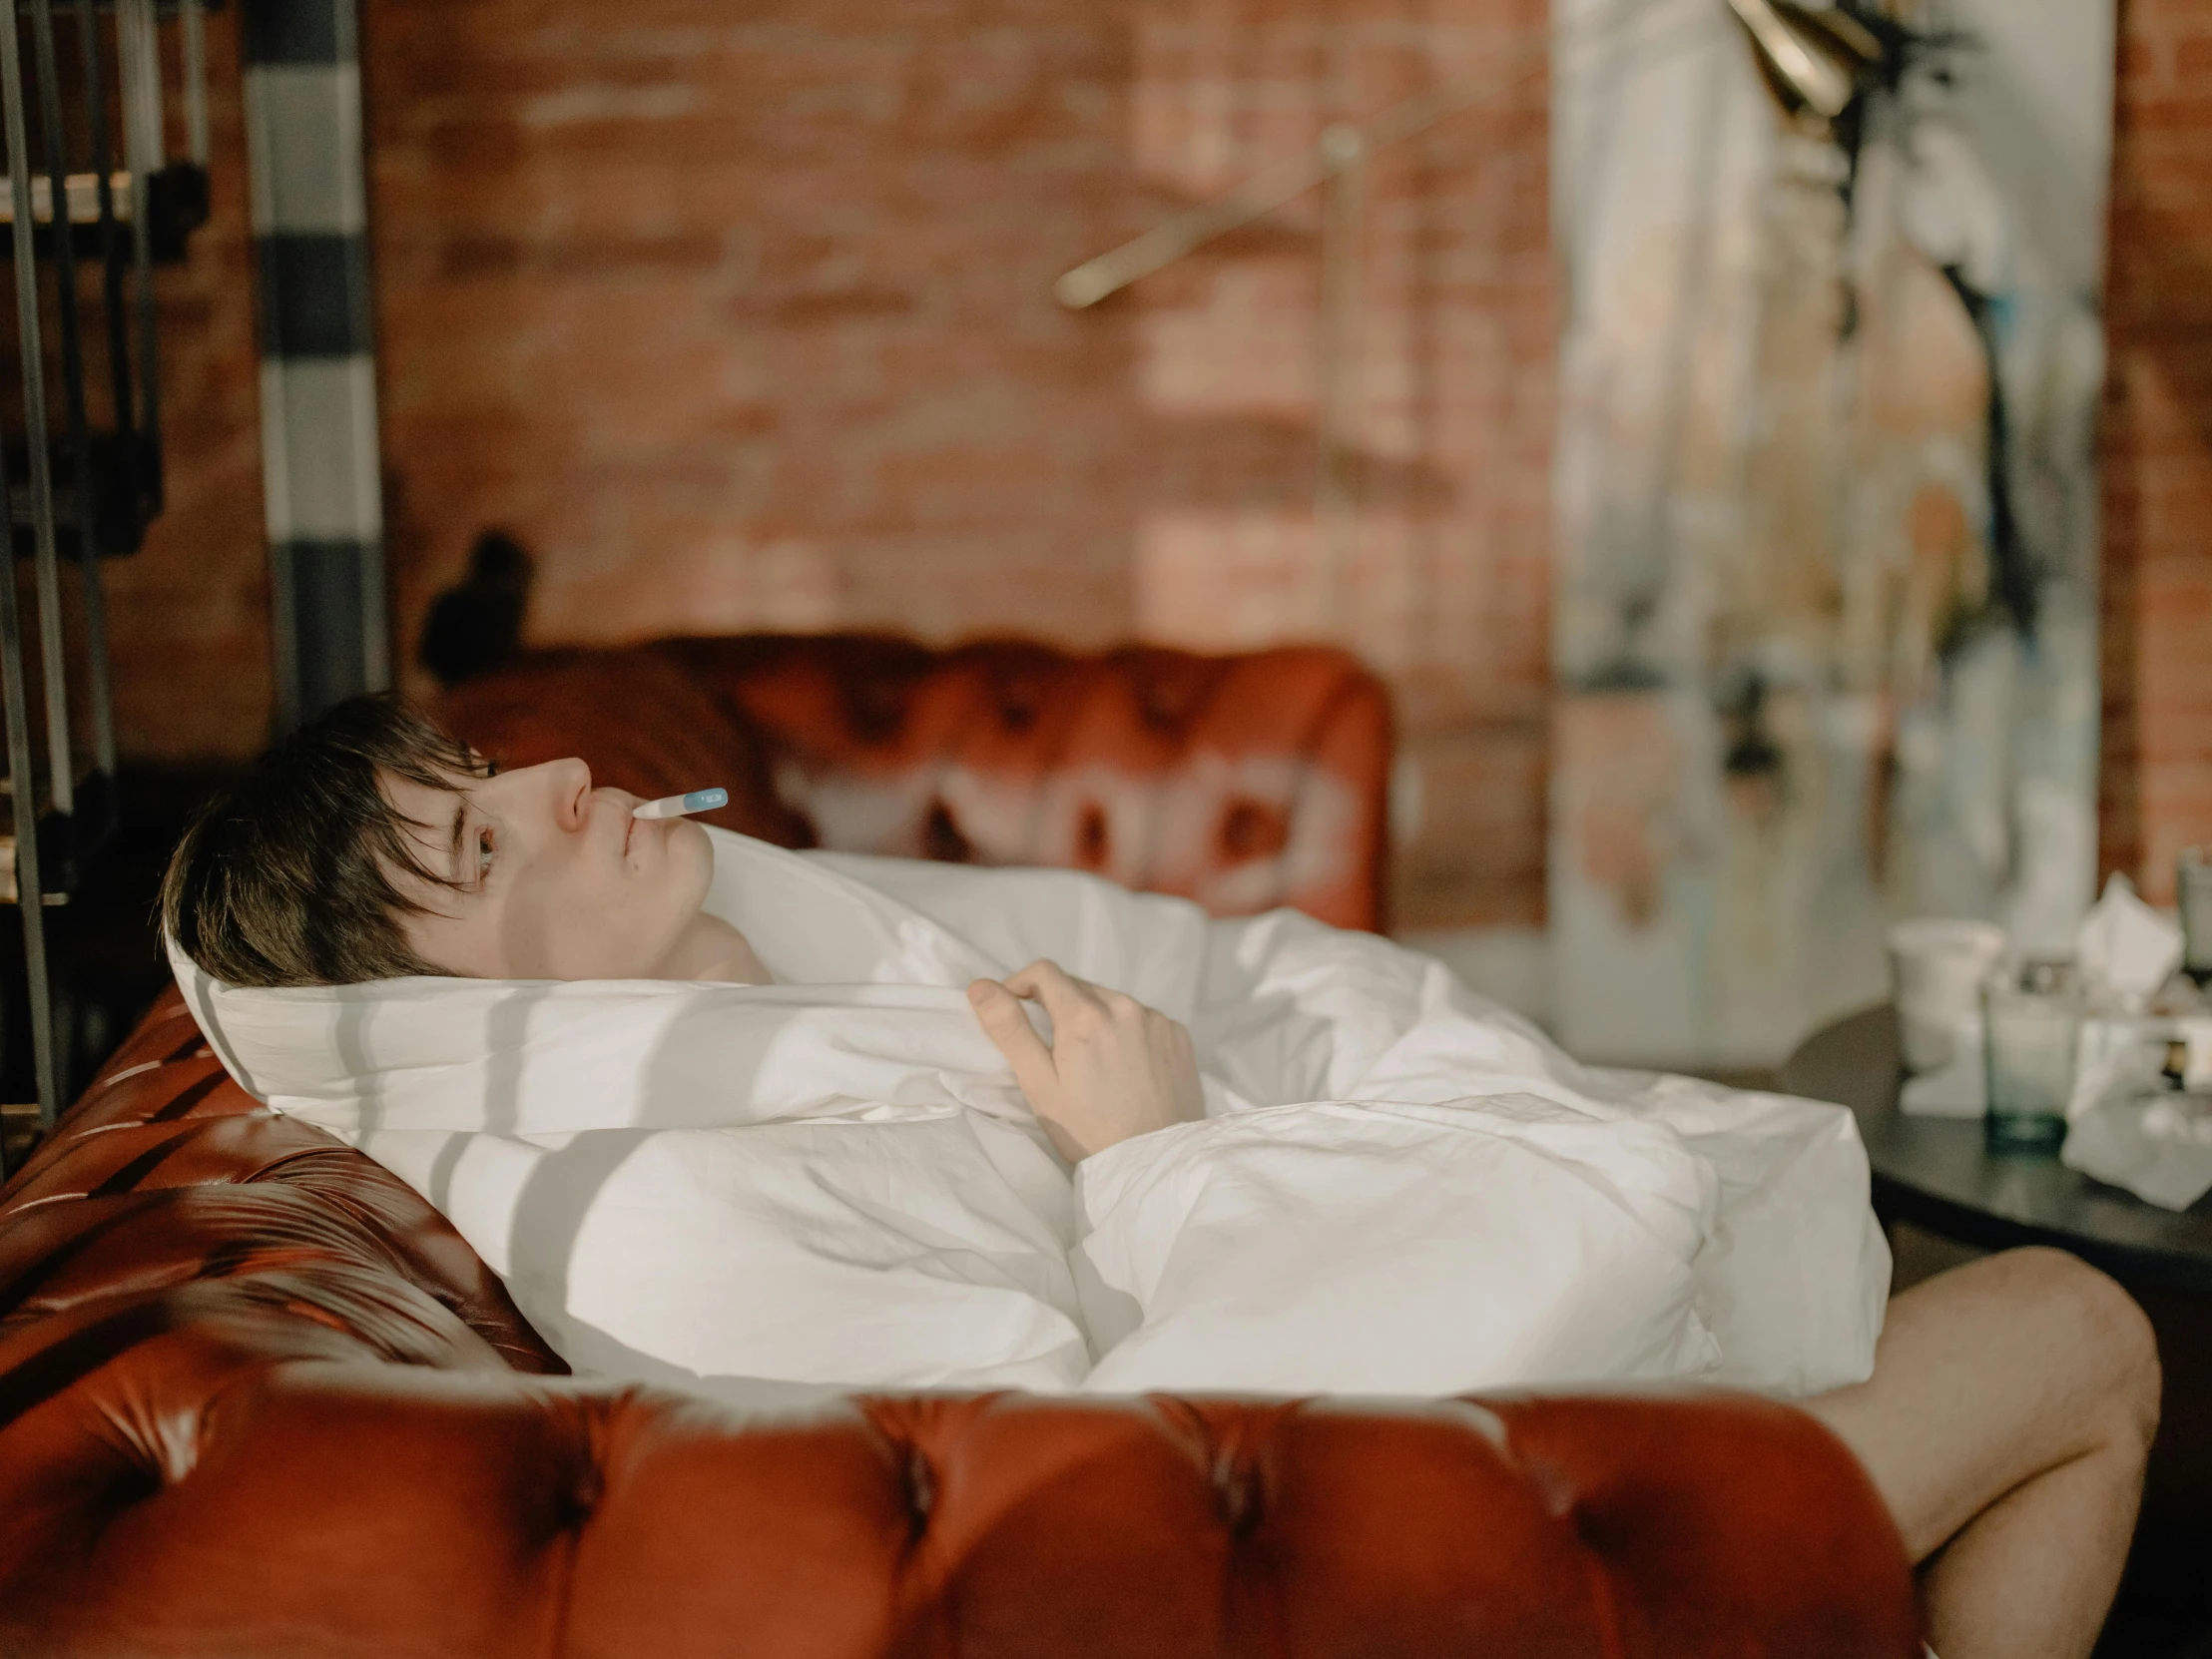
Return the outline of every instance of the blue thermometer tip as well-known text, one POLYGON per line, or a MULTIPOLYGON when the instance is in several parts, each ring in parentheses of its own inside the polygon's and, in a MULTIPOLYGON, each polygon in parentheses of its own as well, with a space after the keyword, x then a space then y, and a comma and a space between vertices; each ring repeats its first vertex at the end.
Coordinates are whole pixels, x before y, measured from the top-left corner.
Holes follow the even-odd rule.
POLYGON ((641 819, 666 819, 715 810, 727 804, 729 798, 726 789, 711 788, 681 795, 662 798, 642 804, 633 810, 633 817, 641 819))

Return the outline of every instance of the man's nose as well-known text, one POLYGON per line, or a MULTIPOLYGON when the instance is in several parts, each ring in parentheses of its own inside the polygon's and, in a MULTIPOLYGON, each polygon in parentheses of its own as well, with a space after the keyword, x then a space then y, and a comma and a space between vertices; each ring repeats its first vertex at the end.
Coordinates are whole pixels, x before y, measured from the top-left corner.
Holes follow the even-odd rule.
POLYGON ((569 758, 503 772, 478 789, 490 809, 513 824, 533 824, 550 827, 557 833, 575 833, 588 824, 592 782, 589 768, 581 759, 569 758))
POLYGON ((577 757, 545 763, 546 781, 554 825, 563 832, 581 831, 589 820, 592 779, 588 765, 577 757))

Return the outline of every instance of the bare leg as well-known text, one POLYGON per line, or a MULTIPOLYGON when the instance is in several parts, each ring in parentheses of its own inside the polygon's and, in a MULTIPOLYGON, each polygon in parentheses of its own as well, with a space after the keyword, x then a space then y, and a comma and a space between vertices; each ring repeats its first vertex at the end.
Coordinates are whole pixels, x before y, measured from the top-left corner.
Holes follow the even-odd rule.
POLYGON ((1892 1300, 1871 1381, 1805 1402, 1856 1452, 1885 1498, 1921 1574, 1933 1645, 1942 1659, 2081 1659, 2094 1643, 2124 1562, 2158 1410, 2159 1369, 2148 1320, 2116 1284, 2068 1255, 2038 1248, 1992 1256, 1928 1280, 1892 1300))

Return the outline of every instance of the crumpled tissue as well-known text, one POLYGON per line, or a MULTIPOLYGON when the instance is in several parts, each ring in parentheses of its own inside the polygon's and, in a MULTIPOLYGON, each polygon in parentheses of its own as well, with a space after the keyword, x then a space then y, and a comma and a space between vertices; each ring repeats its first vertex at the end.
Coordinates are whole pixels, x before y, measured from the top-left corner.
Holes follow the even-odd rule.
MULTIPOLYGON (((2150 1203, 2173 1210, 2186 1210, 2212 1188, 2212 1096, 2148 1091, 2146 1079, 2128 1077, 2124 1070, 2116 1072, 2106 1091, 2072 1119, 2060 1158, 2068 1167, 2127 1190, 2150 1203)), ((2192 1069, 2212 1070, 2212 1019, 2191 1019, 2188 1037, 2192 1069)))
POLYGON ((2182 932, 2175 920, 2143 903, 2123 874, 2115 873, 2081 930, 2078 948, 2093 1004, 2107 1013, 2086 1023, 2068 1113, 2071 1126, 2060 1157, 2066 1165, 2164 1208, 2187 1209, 2212 1188, 2212 1016, 2146 1017, 2142 1011, 2182 962, 2182 932), (2183 1044, 2182 1092, 2175 1091, 2167 1074, 2169 1044, 2183 1044))
POLYGON ((2179 921, 2143 902, 2126 874, 2115 871, 2109 876, 2102 894, 2081 923, 2076 940, 2076 959, 2094 1010, 2139 1014, 2182 963, 2184 944, 2179 921))

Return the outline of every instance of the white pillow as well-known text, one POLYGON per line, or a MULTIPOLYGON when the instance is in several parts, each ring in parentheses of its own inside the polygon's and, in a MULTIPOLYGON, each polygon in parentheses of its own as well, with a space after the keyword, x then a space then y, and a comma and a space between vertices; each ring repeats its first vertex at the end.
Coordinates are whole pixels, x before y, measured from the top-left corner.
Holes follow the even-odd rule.
POLYGON ((1070 1182, 964 997, 968 978, 1004 969, 945 928, 840 873, 765 844, 713 830, 718 867, 708 906, 738 922, 779 976, 838 980, 758 987, 654 981, 506 981, 421 977, 340 986, 258 989, 221 985, 172 948, 172 967, 211 1044, 243 1086, 275 1108, 329 1128, 402 1176, 453 1222, 552 1346, 578 1369, 729 1392, 761 1380, 827 1383, 1073 1386, 1090 1364, 1066 1257, 1073 1222, 1070 1182))

